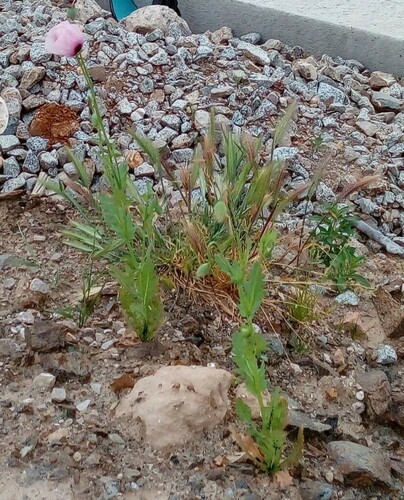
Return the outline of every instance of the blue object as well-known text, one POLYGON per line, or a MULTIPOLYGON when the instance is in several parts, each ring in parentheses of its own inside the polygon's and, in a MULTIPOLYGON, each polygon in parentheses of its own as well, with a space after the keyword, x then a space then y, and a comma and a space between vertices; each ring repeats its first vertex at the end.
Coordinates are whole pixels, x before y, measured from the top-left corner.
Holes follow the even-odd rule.
POLYGON ((128 16, 139 8, 137 6, 132 0, 110 0, 110 10, 114 18, 119 21, 128 16))

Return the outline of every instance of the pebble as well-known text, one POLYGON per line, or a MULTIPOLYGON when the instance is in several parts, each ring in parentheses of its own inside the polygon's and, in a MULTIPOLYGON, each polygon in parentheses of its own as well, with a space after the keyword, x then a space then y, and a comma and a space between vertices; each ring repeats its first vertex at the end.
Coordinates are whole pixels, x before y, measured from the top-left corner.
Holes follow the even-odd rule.
POLYGON ((29 287, 32 292, 36 292, 41 294, 46 295, 50 293, 50 289, 49 285, 45 282, 38 278, 34 278, 31 282, 29 287))
POLYGON ((381 345, 377 350, 377 363, 383 365, 395 364, 396 363, 398 358, 395 350, 392 346, 388 345, 381 345))
POLYGON ((339 304, 355 306, 359 304, 360 300, 358 296, 353 292, 351 291, 347 291, 343 293, 338 295, 335 299, 335 301, 339 303, 339 304))
POLYGON ((91 404, 91 400, 89 399, 87 399, 75 405, 77 410, 80 412, 82 412, 86 411, 90 404, 91 404))
POLYGON ((64 388, 53 388, 51 394, 51 400, 57 402, 61 402, 65 401, 67 396, 66 391, 64 388))
MULTIPOLYGON (((53 375, 49 373, 41 373, 34 378, 33 383, 33 388, 38 390, 42 392, 47 391, 53 389, 54 386, 56 381, 56 377, 53 375)), ((57 400, 54 396, 55 396, 52 391, 53 397, 52 399, 57 400)), ((63 401, 65 399, 66 395, 65 393, 63 401)))

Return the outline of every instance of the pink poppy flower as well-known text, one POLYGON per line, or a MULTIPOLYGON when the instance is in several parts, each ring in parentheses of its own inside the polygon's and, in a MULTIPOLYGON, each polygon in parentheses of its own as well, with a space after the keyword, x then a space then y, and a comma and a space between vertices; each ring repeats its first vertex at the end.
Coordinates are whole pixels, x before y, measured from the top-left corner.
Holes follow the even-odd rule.
POLYGON ((78 26, 67 21, 64 21, 51 28, 46 37, 45 42, 45 50, 49 53, 61 56, 71 57, 77 55, 83 47, 84 42, 84 38, 82 33, 78 26))

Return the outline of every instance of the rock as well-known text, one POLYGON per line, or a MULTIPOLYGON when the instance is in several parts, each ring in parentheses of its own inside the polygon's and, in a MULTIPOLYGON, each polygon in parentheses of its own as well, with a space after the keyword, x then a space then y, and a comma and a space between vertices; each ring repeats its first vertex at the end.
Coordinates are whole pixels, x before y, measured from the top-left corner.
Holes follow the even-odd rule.
POLYGON ((32 386, 35 390, 39 390, 41 392, 49 391, 49 390, 53 389, 54 386, 56 381, 56 377, 53 375, 49 373, 42 373, 40 374, 34 378, 32 386))
POLYGON ((20 173, 20 167, 18 162, 14 157, 10 157, 5 159, 3 165, 3 174, 10 177, 16 178, 20 173))
MULTIPOLYGON (((21 114, 22 108, 22 98, 20 92, 17 88, 6 88, 0 93, 3 99, 8 111, 9 118, 15 118, 19 119, 21 114)), ((7 130, 3 130, 4 133, 7 134, 7 130)), ((0 105, 3 101, 0 101, 0 105)), ((2 109, 0 106, 0 110, 2 109)))
POLYGON ((397 354, 395 350, 392 346, 388 345, 382 345, 378 348, 377 353, 377 363, 382 365, 386 365, 393 364, 397 362, 397 354))
POLYGON ((44 77, 46 72, 45 68, 42 66, 34 66, 23 73, 20 84, 19 88, 23 90, 29 90, 35 85, 41 81, 44 77))
POLYGON ((91 401, 92 400, 88 399, 76 404, 76 408, 79 412, 83 412, 87 410, 87 409, 91 403, 91 401))
POLYGON ((394 82, 395 84, 396 80, 393 75, 379 71, 375 71, 370 75, 370 79, 369 81, 370 85, 373 90, 378 90, 384 87, 390 87, 394 82))
POLYGON ((0 152, 2 153, 6 153, 8 152, 19 145, 20 143, 19 139, 16 136, 12 135, 0 135, 0 152))
POLYGON ((331 500, 333 493, 333 489, 332 485, 318 481, 309 481, 304 482, 299 485, 299 491, 303 500, 331 500))
POLYGON ((403 100, 395 98, 384 92, 373 91, 371 95, 371 101, 372 103, 378 111, 392 111, 399 112, 403 107, 403 100))
POLYGON ((355 306, 358 305, 360 300, 358 296, 353 292, 348 290, 348 291, 338 295, 335 299, 336 302, 340 304, 347 305, 355 306))
POLYGON ((320 202, 328 204, 332 204, 336 200, 336 196, 332 189, 329 187, 323 182, 319 182, 319 183, 316 189, 316 198, 318 202, 320 202))
POLYGON ((328 450, 331 458, 335 461, 337 470, 343 475, 346 482, 355 485, 366 486, 370 486, 376 483, 391 486, 392 482, 390 471, 390 459, 386 454, 349 441, 333 441, 328 444, 328 450))
POLYGON ((285 161, 294 159, 298 154, 299 153, 299 149, 294 147, 278 147, 274 150, 273 159, 275 161, 285 161))
POLYGON ((12 360, 14 360, 22 357, 22 350, 18 343, 11 339, 6 338, 2 338, 0 341, 0 358, 9 358, 12 360))
POLYGON ((255 45, 259 43, 261 39, 261 37, 260 33, 253 32, 255 33, 249 33, 241 36, 240 38, 241 40, 255 45))
POLYGON ((158 5, 154 5, 141 8, 129 15, 124 21, 127 30, 131 32, 136 32, 144 34, 160 29, 165 35, 169 34, 171 24, 174 23, 178 26, 180 36, 188 36, 192 34, 186 22, 182 19, 171 9, 167 7, 158 5))
POLYGON ((308 62, 303 60, 300 60, 295 63, 295 68, 299 73, 301 76, 307 80, 312 81, 317 79, 317 70, 314 65, 308 62))
POLYGON ((31 47, 30 52, 30 57, 31 61, 35 64, 42 64, 48 62, 52 57, 52 55, 45 50, 45 46, 44 42, 40 41, 34 41, 31 47))
POLYGON ((53 388, 51 394, 51 400, 57 402, 63 402, 65 401, 67 396, 66 391, 64 388, 53 388))
POLYGON ((227 395, 232 379, 232 374, 224 370, 197 366, 168 366, 160 369, 152 376, 146 377, 138 381, 130 393, 122 400, 117 409, 116 418, 123 422, 124 431, 133 437, 140 432, 148 444, 157 449, 161 449, 178 446, 193 439, 203 431, 212 429, 222 421, 228 409, 228 399, 227 395))
POLYGON ((211 118, 211 116, 209 112, 204 110, 198 110, 197 112, 196 110, 194 121, 195 119, 195 128, 199 131, 206 131, 208 128, 210 124, 211 118))
POLYGON ((329 100, 336 103, 344 104, 347 98, 344 92, 335 87, 321 81, 318 88, 318 94, 323 102, 329 100))
POLYGON ((28 348, 33 351, 42 352, 48 352, 62 348, 65 344, 65 329, 51 320, 36 320, 32 326, 27 329, 26 334, 26 340, 28 348))
POLYGON ((371 371, 358 375, 356 379, 358 383, 362 388, 365 394, 365 401, 368 414, 372 416, 383 416, 387 411, 391 402, 391 388, 390 383, 385 373, 380 370, 371 370, 371 371))
POLYGON ((91 19, 97 18, 103 15, 103 11, 99 5, 95 0, 77 0, 74 4, 77 11, 77 21, 82 22, 80 23, 85 24, 91 19))
POLYGON ((47 354, 42 356, 42 366, 49 371, 55 371, 63 373, 64 375, 75 376, 85 378, 90 374, 90 366, 88 360, 85 355, 80 352, 66 352, 54 354, 47 354))
POLYGON ((356 123, 356 126, 369 137, 371 137, 375 136, 379 129, 379 125, 369 121, 359 121, 359 119, 356 123))
POLYGON ((241 51, 241 53, 250 59, 254 62, 263 66, 271 64, 271 60, 267 52, 261 48, 247 42, 242 41, 237 44, 237 49, 241 51))
POLYGON ((18 177, 7 180, 4 184, 2 190, 2 192, 6 193, 9 192, 16 191, 22 188, 26 185, 26 178, 21 175, 18 176, 18 177))
POLYGON ((49 285, 40 279, 38 278, 34 278, 31 282, 29 287, 31 291, 37 293, 45 295, 49 295, 50 289, 49 285))

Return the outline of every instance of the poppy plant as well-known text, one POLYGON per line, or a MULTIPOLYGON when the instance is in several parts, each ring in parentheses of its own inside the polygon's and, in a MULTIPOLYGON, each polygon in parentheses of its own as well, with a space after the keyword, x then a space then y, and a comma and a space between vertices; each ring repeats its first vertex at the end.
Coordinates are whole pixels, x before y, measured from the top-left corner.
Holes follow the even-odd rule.
POLYGON ((84 42, 83 34, 78 26, 67 21, 63 21, 58 24, 49 30, 45 40, 45 50, 49 53, 61 56, 72 57, 77 55, 82 49, 84 42))

